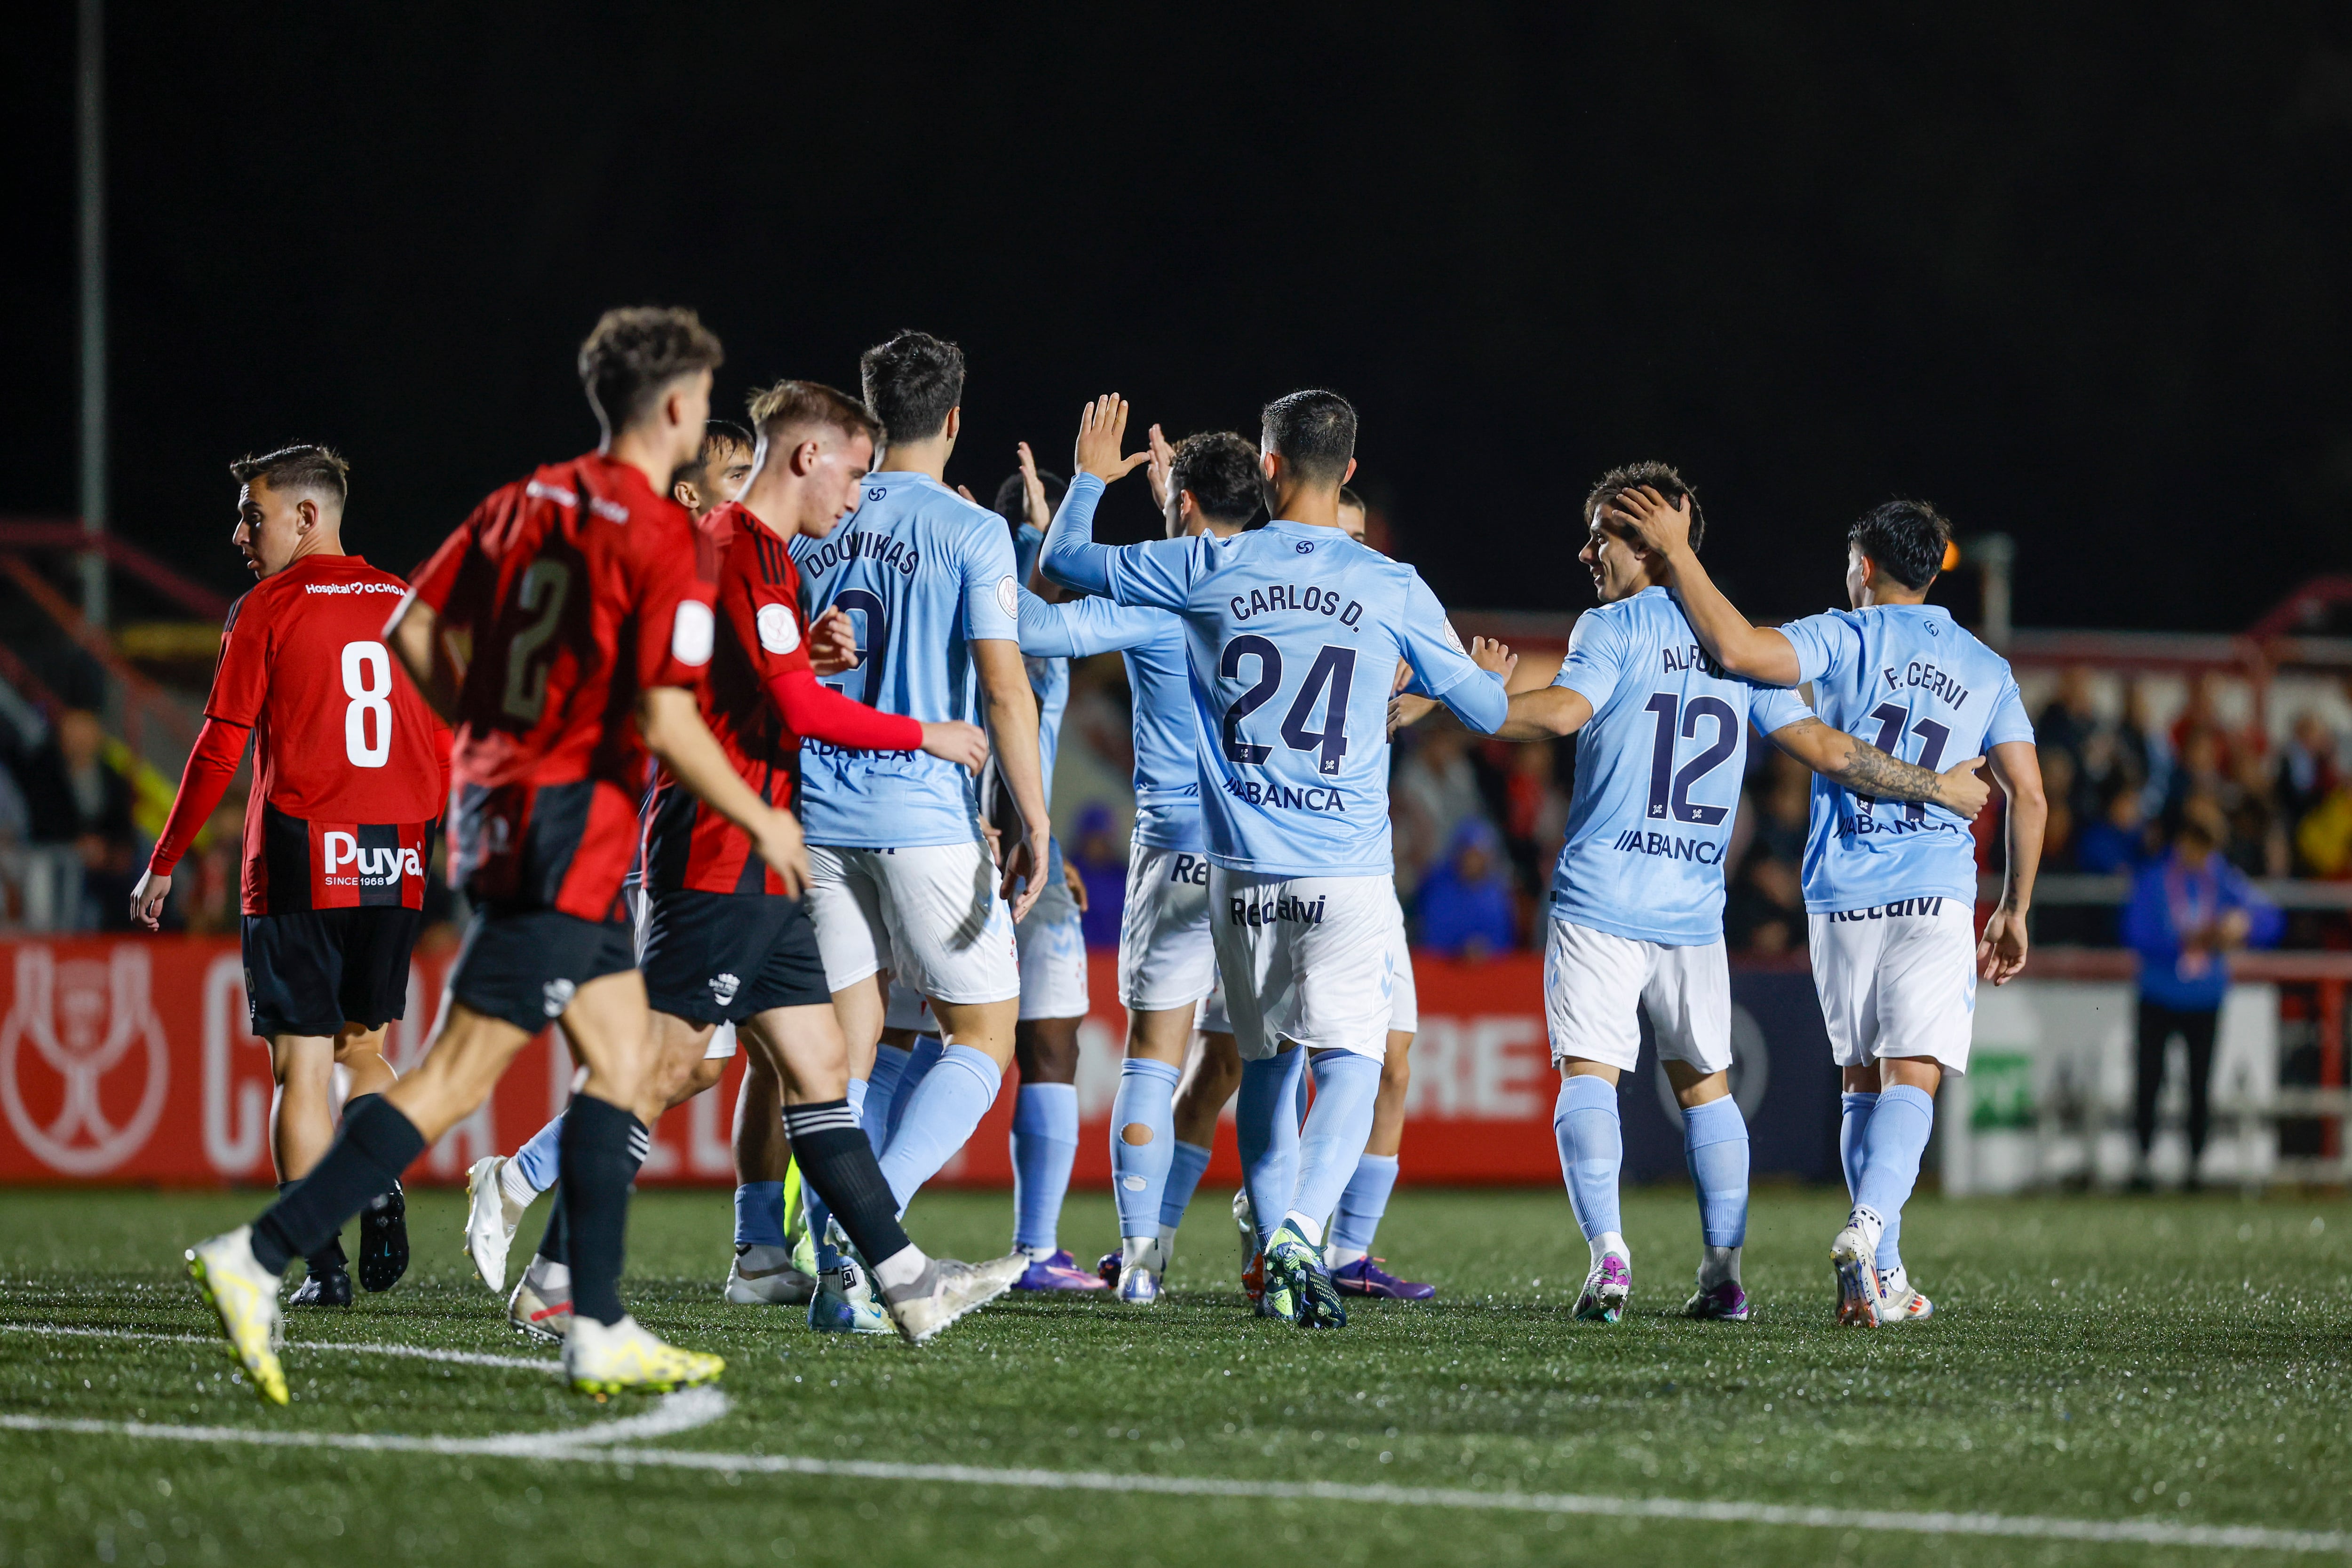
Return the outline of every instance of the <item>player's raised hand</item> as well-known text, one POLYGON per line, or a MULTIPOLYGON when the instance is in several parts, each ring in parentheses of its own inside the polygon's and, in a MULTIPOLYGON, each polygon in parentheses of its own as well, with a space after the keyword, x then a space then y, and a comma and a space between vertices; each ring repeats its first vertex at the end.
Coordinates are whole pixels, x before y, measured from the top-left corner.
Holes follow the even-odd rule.
POLYGON ((1655 487, 1645 486, 1622 490, 1601 505, 1601 517, 1629 530, 1643 549, 1668 557, 1686 549, 1692 517, 1687 495, 1671 506, 1655 487))
POLYGON ((1155 423, 1149 427, 1148 435, 1150 458, 1146 475, 1155 507, 1164 511, 1170 499, 1175 449, 1165 438, 1160 425, 1155 423))
POLYGON ((1518 657, 1498 640, 1473 637, 1469 651, 1471 659, 1479 668, 1501 675, 1507 684, 1518 662, 1518 657))
POLYGON ((1042 533, 1049 528, 1052 520, 1052 512, 1030 445, 1024 441, 1016 444, 1020 474, 1024 484, 1024 503, 1027 522, 1042 533))
POLYGON ((131 894, 131 916, 133 922, 152 931, 160 930, 160 914, 172 888, 172 878, 169 874, 159 875, 151 869, 143 873, 131 894))
POLYGON ((2024 913, 2004 905, 1996 908, 1989 918, 1978 946, 1977 956, 1979 977, 2000 987, 2017 976, 2025 966, 2029 944, 2024 913))
POLYGON ((1149 451, 1122 456, 1125 430, 1130 412, 1127 401, 1117 393, 1102 395, 1082 409, 1080 428, 1076 441, 1075 471, 1093 475, 1108 485, 1151 458, 1149 451))
POLYGON ((754 848, 763 862, 780 876, 786 897, 798 897, 808 881, 809 871, 804 840, 799 824, 788 810, 772 809, 753 836, 754 848))
POLYGON ((1990 791, 1990 781, 1977 775, 1985 761, 1982 755, 1967 759, 1940 773, 1937 803, 1972 821, 1989 801, 1990 791))
POLYGON ((821 679, 857 667, 859 663, 854 627, 846 615, 836 606, 826 609, 810 627, 808 648, 813 672, 821 679))
POLYGON ((964 767, 978 776, 987 761, 990 747, 986 732, 978 726, 960 721, 923 723, 921 749, 929 754, 964 767))

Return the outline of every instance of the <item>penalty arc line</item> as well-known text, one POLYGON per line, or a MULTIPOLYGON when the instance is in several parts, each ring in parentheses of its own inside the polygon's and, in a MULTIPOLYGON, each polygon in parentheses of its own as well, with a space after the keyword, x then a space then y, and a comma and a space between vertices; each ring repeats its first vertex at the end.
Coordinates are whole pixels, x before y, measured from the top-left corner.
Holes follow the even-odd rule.
MULTIPOLYGON (((282 1347, 287 1352, 384 1355, 448 1364, 538 1371, 550 1375, 562 1375, 562 1362, 553 1358, 529 1358, 404 1344, 363 1342, 296 1342, 282 1347)), ((19 1322, 0 1322, 0 1333, 5 1333, 223 1346, 220 1334, 174 1333, 19 1322)))
POLYGON ((1973 1536, 2334 1554, 2352 1553, 2352 1533, 2184 1523, 2142 1519, 2105 1521, 1975 1513, 1874 1511, 1682 1499, 1478 1491, 1458 1489, 1251 1480, 869 1461, 610 1447, 615 1440, 669 1435, 718 1419, 729 1406, 717 1389, 675 1395, 648 1415, 569 1432, 458 1439, 0 1416, 0 1431, 53 1432, 168 1441, 424 1453, 743 1474, 771 1474, 1044 1490, 1333 1502, 1371 1506, 1597 1516, 1692 1522, 1742 1523, 1947 1536, 1973 1536))

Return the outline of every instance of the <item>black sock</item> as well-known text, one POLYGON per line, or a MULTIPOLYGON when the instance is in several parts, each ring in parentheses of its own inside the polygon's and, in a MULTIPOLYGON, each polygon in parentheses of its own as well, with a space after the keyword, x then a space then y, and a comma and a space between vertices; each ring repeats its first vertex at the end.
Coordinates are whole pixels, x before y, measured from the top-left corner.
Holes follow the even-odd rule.
POLYGON ((280 1274, 291 1260, 322 1250, 373 1197, 388 1189, 426 1148, 426 1140, 414 1124, 380 1096, 372 1096, 358 1114, 347 1115, 336 1141, 310 1173, 281 1196, 252 1226, 252 1250, 266 1270, 280 1274))
POLYGON ((560 1177, 555 1188, 545 1230, 537 1251, 537 1258, 568 1268, 570 1260, 562 1184, 560 1177))
POLYGON ((784 1106, 783 1118, 805 1183, 815 1191, 867 1264, 876 1264, 903 1249, 909 1241, 896 1214, 896 1201, 879 1169, 871 1144, 845 1099, 833 1102, 784 1106))
MULTIPOLYGON (((323 1248, 306 1256, 305 1260, 310 1273, 314 1276, 347 1270, 349 1261, 338 1234, 323 1248)), ((280 1197, 292 1188, 299 1185, 298 1180, 278 1183, 278 1191, 280 1197)))
POLYGON ((630 1112, 583 1093, 572 1099, 560 1137, 560 1182, 566 1216, 566 1239, 571 1260, 573 1312, 610 1327, 625 1314, 616 1289, 623 1269, 630 1185, 649 1147, 648 1131, 630 1112))

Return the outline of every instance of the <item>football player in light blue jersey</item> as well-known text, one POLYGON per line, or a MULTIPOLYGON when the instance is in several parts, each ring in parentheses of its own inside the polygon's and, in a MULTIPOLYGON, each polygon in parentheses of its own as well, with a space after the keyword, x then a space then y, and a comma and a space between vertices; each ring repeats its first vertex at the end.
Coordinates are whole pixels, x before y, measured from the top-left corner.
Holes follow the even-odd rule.
POLYGON ((1045 547, 1045 572, 1065 585, 1181 616, 1196 721, 1214 947, 1244 1069, 1236 1127, 1265 1247, 1265 1310, 1307 1326, 1339 1326, 1346 1314, 1322 1260, 1322 1225, 1360 1162, 1369 1133, 1391 1009, 1393 926, 1397 924, 1387 806, 1387 702, 1399 659, 1408 662, 1431 693, 1481 733, 1502 722, 1509 653, 1498 646, 1463 651, 1434 597, 1413 570, 1348 540, 1338 526, 1338 489, 1353 472, 1355 412, 1335 392, 1295 392, 1265 407, 1260 464, 1273 520, 1231 539, 1174 538, 1115 549, 1091 542, 1093 515, 1105 486, 1145 459, 1120 456, 1128 406, 1115 395, 1099 400, 1082 415, 1076 476, 1045 547), (1293 1114, 1299 1046, 1306 1049, 1318 1092, 1304 1130, 1293 1114))
MULTIPOLYGON (((836 683, 872 707, 926 719, 984 720, 1024 831, 1004 855, 1001 880, 980 827, 975 779, 966 769, 930 756, 847 751, 804 743, 799 807, 812 850, 808 901, 835 1003, 852 1049, 852 1101, 861 1106, 887 1015, 887 983, 893 973, 928 1000, 945 1043, 938 1061, 908 1094, 904 1111, 881 1150, 881 1170, 900 1207, 965 1143, 993 1100, 1013 1054, 1020 988, 1013 929, 1045 889, 1040 869, 1051 834, 1038 742, 1037 706, 1017 644, 1018 577, 1003 519, 944 485, 943 470, 960 431, 964 361, 956 345, 911 330, 867 350, 860 361, 865 400, 885 424, 887 445, 856 509, 825 540, 795 539, 793 551, 811 621, 836 610, 856 624, 860 664, 836 683)), ((830 1247, 819 1250, 824 1272, 810 1307, 812 1327, 877 1328, 861 1276, 830 1247)))
POLYGON ((1562 1082, 1554 1115, 1565 1180, 1592 1260, 1575 1315, 1615 1322, 1631 1295, 1630 1253, 1620 1229, 1618 1176, 1623 1160, 1617 1084, 1639 1058, 1638 1007, 1651 1017, 1664 1068, 1682 1109, 1688 1164, 1698 1194, 1704 1246, 1696 1292, 1684 1310, 1694 1318, 1745 1320, 1748 1307, 1738 1272, 1748 1207, 1747 1125, 1728 1090, 1730 999, 1722 925, 1724 855, 1735 824, 1749 724, 1811 768, 1895 799, 1950 800, 1972 816, 1986 791, 1965 768, 1945 776, 1897 761, 1818 721, 1788 694, 1752 686, 1708 660, 1662 581, 1664 561, 1602 513, 1602 504, 1629 484, 1649 484, 1682 498, 1688 487, 1664 464, 1612 470, 1585 499, 1588 539, 1581 552, 1601 605, 1578 618, 1567 656, 1549 685, 1516 691, 1500 737, 1519 741, 1578 734, 1578 763, 1567 838, 1556 874, 1544 965, 1548 1033, 1562 1082))
MULTIPOLYGON (((1084 927, 1084 887, 1066 866, 1057 840, 1049 841, 1041 896, 1016 928, 1021 990, 1014 1048, 1020 1076, 1010 1138, 1016 1218, 1013 1248, 1028 1260, 1015 1290, 1099 1291, 1107 1287, 1095 1272, 1080 1269, 1058 1241, 1058 1227, 1077 1147, 1079 1116, 1076 1085, 1079 1027, 1089 1009, 1084 927)), ((1019 444, 1020 468, 999 486, 993 508, 1013 530, 1024 601, 1061 591, 1034 575, 1034 566, 1054 502, 1066 487, 1057 476, 1039 473, 1026 442, 1019 444)), ((1024 665, 1039 706, 1040 751, 1049 811, 1058 734, 1071 689, 1067 658, 1038 654, 1024 648, 1024 665)), ((1003 795, 992 770, 990 798, 1003 795)), ((992 814, 1001 808, 1002 800, 989 799, 992 814)))
MULTIPOLYGON (((1129 1019, 1125 1057, 1112 1113, 1110 1150, 1121 1247, 1097 1267, 1124 1303, 1147 1306, 1159 1301, 1178 1220, 1210 1158, 1208 1146, 1177 1139, 1173 1102, 1188 1050, 1193 1048, 1195 1008, 1213 987, 1214 967, 1200 812, 1199 728, 1194 715, 1181 619, 1166 609, 1125 606, 1094 596, 1057 602, 1045 593, 1024 596, 1021 622, 1024 653, 1064 659, 1121 652, 1132 697, 1136 815, 1120 937, 1120 994, 1129 1019)), ((1170 538, 1233 538, 1246 528, 1261 503, 1255 447, 1234 433, 1201 433, 1171 448, 1154 425, 1148 472, 1170 538)), ((1199 1043, 1203 1052, 1231 1053, 1233 1037, 1220 1030, 1199 1043)))
POLYGON ((1947 559, 1950 526, 1928 505, 1898 499, 1868 510, 1848 531, 1847 611, 1827 612, 1777 629, 1752 627, 1713 585, 1690 548, 1688 517, 1662 496, 1633 490, 1612 508, 1667 558, 1669 580, 1703 645, 1727 668, 1782 687, 1809 682, 1820 717, 1933 768, 1954 756, 1985 758, 2007 799, 2005 887, 1979 942, 1972 928, 1977 881, 1973 838, 1964 819, 1933 805, 1904 805, 1822 779, 1815 779, 1803 878, 1812 970, 1833 1051, 1844 1075, 1843 1154, 1855 1207, 1832 1245, 1843 1322, 1867 1326, 1927 1318, 1934 1308, 1910 1283, 1897 1247, 1901 1217, 1932 1127, 1934 1095, 1943 1073, 1966 1071, 1978 977, 2003 985, 2024 967, 2026 924, 2047 810, 2031 724, 2007 663, 1924 598, 1947 559))

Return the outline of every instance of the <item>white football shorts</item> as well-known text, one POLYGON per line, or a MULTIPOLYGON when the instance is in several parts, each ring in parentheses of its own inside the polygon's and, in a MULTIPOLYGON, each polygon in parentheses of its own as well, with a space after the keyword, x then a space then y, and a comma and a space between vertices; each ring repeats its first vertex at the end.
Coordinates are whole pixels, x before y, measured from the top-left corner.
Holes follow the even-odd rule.
POLYGON ((1081 1018, 1088 1012, 1088 975, 1082 915, 1066 883, 1056 882, 1046 887, 1026 917, 1016 926, 1020 994, 1018 1018, 1022 1020, 1081 1018))
POLYGON ((1966 1073, 1970 1051, 1977 978, 1973 910, 1967 902, 1948 896, 1899 901, 1862 910, 1809 915, 1809 943, 1816 988, 1835 1061, 1841 1068, 1863 1066, 1885 1057, 1931 1057, 1950 1072, 1966 1073))
POLYGON ((1130 1011, 1155 1011, 1192 1005, 1208 995, 1215 981, 1215 960, 1208 920, 1208 862, 1200 853, 1133 843, 1118 946, 1120 1002, 1130 1011))
POLYGON ((1197 1032, 1223 1034, 1233 1034, 1234 1027, 1226 1008, 1223 985, 1221 976, 1214 976, 1212 991, 1196 1005, 1194 1028, 1197 1032))
POLYGON ((983 845, 978 843, 873 849, 810 845, 807 905, 814 921, 828 986, 836 993, 887 967, 912 989, 935 1001, 973 1004, 1015 999, 1021 991, 1014 934, 1009 908, 997 891, 998 873, 983 845))
POLYGON ((1555 1066, 1573 1057, 1630 1071, 1636 1067, 1640 1050, 1639 1008, 1649 1015, 1662 1059, 1685 1061, 1705 1072, 1727 1071, 1732 1063, 1727 949, 1720 936, 1708 944, 1675 946, 1605 933, 1553 915, 1549 922, 1544 971, 1547 1025, 1555 1066))
POLYGON ((1393 986, 1389 1032, 1418 1033, 1417 989, 1401 904, 1391 943, 1391 971, 1393 986))
POLYGON ((1400 909, 1390 877, 1282 877, 1212 868, 1209 893, 1212 930, 1228 1012, 1242 1060, 1265 1060, 1284 1039, 1312 1049, 1341 1049, 1379 1060, 1383 1057, 1392 1005, 1400 909))
POLYGON ((894 975, 887 987, 885 1029, 894 1030, 905 1030, 919 1033, 937 1033, 938 1026, 924 998, 894 975))

